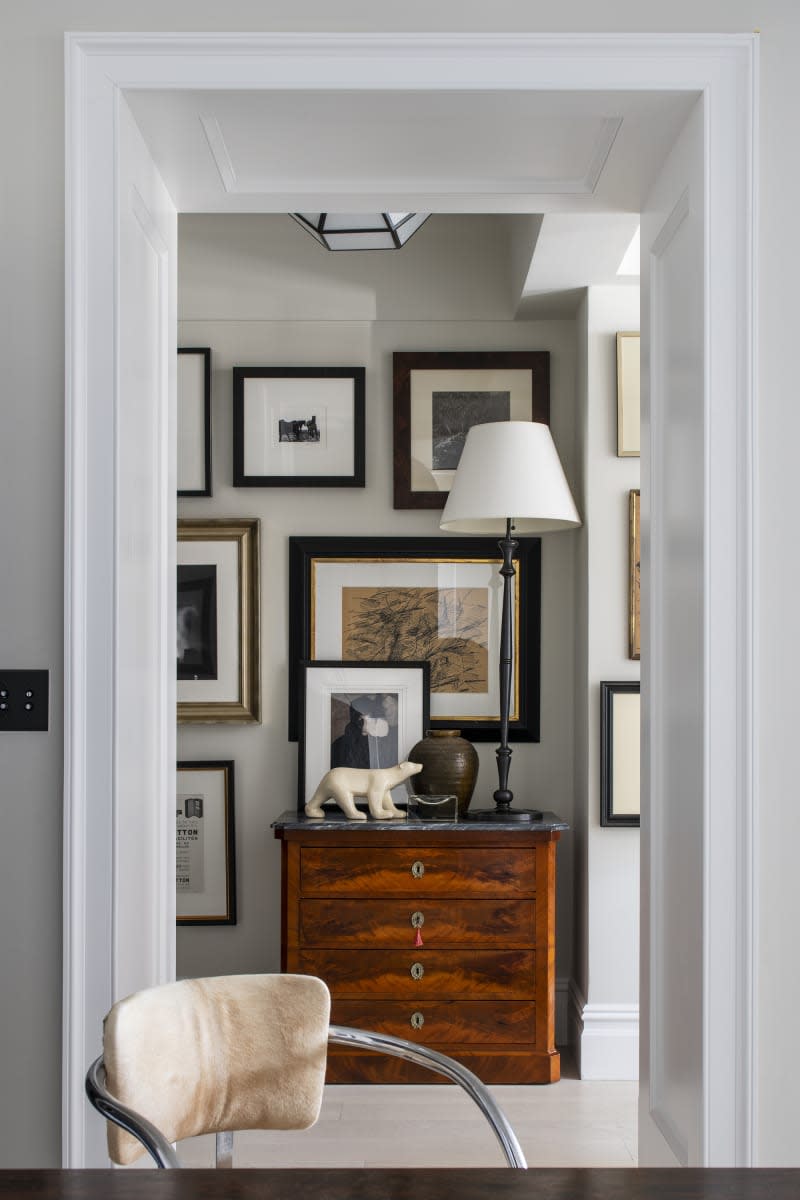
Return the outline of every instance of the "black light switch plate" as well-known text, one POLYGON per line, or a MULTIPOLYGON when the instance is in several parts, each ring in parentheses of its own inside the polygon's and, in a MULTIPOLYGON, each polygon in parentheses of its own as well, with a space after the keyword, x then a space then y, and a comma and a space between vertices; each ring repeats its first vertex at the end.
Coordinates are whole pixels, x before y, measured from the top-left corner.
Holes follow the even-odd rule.
POLYGON ((47 731, 49 708, 49 672, 45 670, 4 670, 0 667, 0 731, 47 731))

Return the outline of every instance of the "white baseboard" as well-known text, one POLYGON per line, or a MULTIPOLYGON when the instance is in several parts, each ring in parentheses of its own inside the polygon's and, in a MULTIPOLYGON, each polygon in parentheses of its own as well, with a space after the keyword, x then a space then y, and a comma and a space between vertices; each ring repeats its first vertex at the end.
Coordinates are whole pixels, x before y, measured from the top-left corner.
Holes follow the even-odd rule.
POLYGON ((569 1031, 568 1040, 574 1048, 579 1077, 588 1080, 637 1080, 639 1076, 639 1004, 588 1004, 574 981, 570 980, 568 986, 568 1005, 567 1022, 569 1031))

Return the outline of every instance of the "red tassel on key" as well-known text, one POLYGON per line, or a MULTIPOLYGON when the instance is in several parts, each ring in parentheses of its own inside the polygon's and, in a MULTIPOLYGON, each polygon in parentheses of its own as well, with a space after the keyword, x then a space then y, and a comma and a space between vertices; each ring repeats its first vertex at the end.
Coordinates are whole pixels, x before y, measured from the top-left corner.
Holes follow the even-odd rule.
POLYGON ((425 945, 422 938, 421 931, 419 927, 417 927, 414 945, 416 947, 421 947, 425 945))

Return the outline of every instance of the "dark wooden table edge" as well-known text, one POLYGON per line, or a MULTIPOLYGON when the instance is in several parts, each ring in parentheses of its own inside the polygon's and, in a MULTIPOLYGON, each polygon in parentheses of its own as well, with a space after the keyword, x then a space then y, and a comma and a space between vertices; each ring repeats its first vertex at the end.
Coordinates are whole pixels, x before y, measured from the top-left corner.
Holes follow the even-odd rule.
POLYGON ((104 1196, 134 1200, 156 1195, 184 1200, 223 1197, 268 1200, 400 1200, 482 1200, 488 1196, 523 1200, 718 1200, 793 1200, 800 1195, 800 1169, 782 1168, 733 1169, 627 1168, 548 1168, 519 1171, 498 1168, 458 1169, 344 1169, 340 1168, 240 1169, 219 1172, 209 1169, 187 1169, 178 1171, 6 1169, 0 1172, 0 1196, 34 1196, 44 1200, 91 1200, 104 1196))

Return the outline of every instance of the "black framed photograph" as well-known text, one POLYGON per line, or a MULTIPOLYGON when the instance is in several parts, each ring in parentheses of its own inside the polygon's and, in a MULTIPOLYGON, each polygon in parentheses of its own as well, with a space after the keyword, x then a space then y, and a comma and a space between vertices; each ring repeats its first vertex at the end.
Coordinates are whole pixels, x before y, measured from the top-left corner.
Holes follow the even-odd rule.
POLYGON ((209 497, 212 493, 211 455, 211 348, 178 348, 177 381, 177 433, 178 453, 177 476, 177 496, 209 497))
POLYGON ((288 487, 292 486, 365 487, 365 369, 361 367, 233 367, 233 405, 234 487, 288 487))
POLYGON ((189 925, 236 924, 236 895, 234 789, 234 763, 229 760, 216 761, 182 761, 177 763, 176 793, 176 923, 189 925))
POLYGON ((477 424, 507 420, 525 420, 549 423, 549 351, 396 352, 393 356, 394 425, 394 508, 443 508, 457 467, 468 429, 477 424))
POLYGON ((601 682, 601 826, 636 827, 640 825, 640 681, 625 681, 621 682, 601 682))
MULTIPOLYGON (((408 760, 411 748, 425 735, 429 719, 430 664, 426 662, 301 662, 300 667, 300 715, 299 738, 298 810, 302 812, 328 770, 342 766, 364 769, 383 769, 408 760)), ((395 804, 406 800, 408 793, 404 783, 391 791, 395 804)))
MULTIPOLYGON (((499 656, 502 603, 501 557, 494 537, 290 538, 289 738, 296 741, 300 724, 300 663, 304 661, 430 662, 430 728, 460 729, 466 737, 480 742, 498 739, 500 718, 499 656)), ((520 537, 511 594, 514 659, 509 731, 512 741, 539 741, 541 569, 540 538, 520 537)))
POLYGON ((259 520, 253 518, 197 520, 178 520, 177 569, 177 708, 179 722, 258 722, 260 718, 259 633, 259 520))

